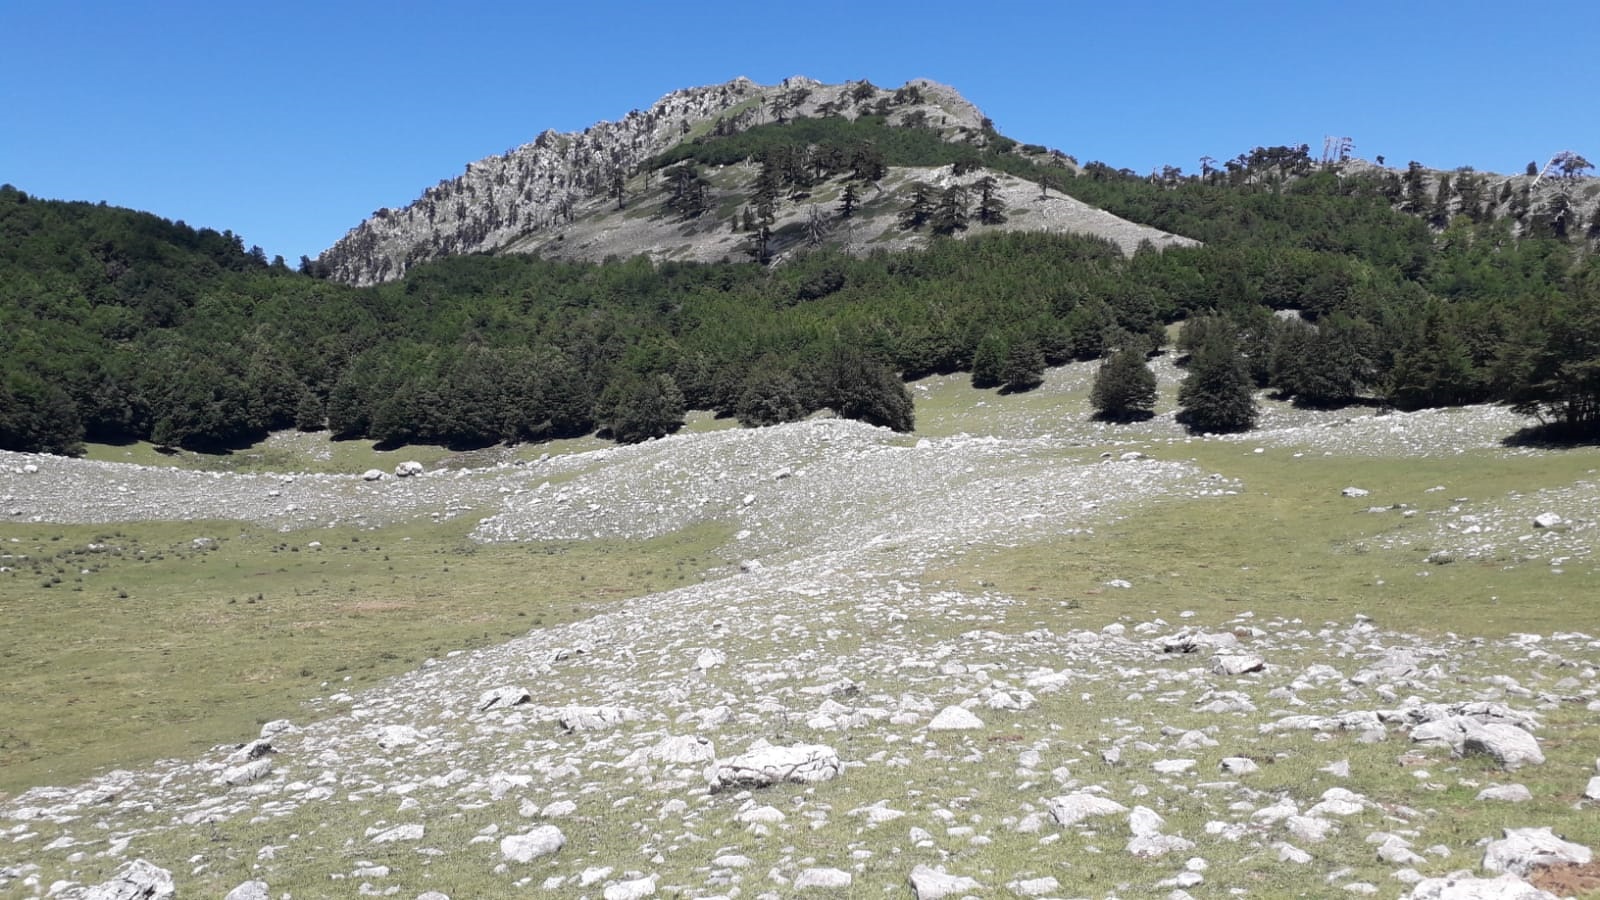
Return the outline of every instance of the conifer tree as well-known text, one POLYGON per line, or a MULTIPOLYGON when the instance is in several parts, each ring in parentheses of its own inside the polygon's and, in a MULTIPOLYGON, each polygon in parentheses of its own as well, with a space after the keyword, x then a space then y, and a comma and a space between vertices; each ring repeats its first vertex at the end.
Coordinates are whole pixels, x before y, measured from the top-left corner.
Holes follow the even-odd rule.
POLYGON ((1258 413, 1252 393, 1252 387, 1243 358, 1239 355, 1231 329, 1207 328, 1204 340, 1191 355, 1188 374, 1180 389, 1178 400, 1181 407, 1176 419, 1195 433, 1222 433, 1244 431, 1253 427, 1258 413))
POLYGON ((1090 401, 1096 419, 1113 422, 1127 422, 1148 419, 1153 415, 1157 394, 1157 384, 1155 376, 1148 365, 1141 347, 1125 347, 1112 353, 1098 368, 1091 390, 1090 401))
POLYGON ((968 228, 968 194, 964 185, 952 184, 941 193, 930 221, 932 231, 936 234, 949 236, 968 228))
POLYGON ((844 186, 838 207, 839 217, 847 219, 853 215, 859 204, 859 194, 855 181, 848 181, 844 186))
POLYGON ((986 175, 973 184, 980 197, 977 208, 977 219, 982 225, 990 226, 1002 224, 1007 220, 1005 202, 997 196, 998 182, 993 176, 986 175))
POLYGON ((931 185, 918 181, 911 186, 911 196, 907 206, 901 211, 898 217, 899 226, 906 230, 917 230, 932 219, 935 209, 932 197, 931 185))

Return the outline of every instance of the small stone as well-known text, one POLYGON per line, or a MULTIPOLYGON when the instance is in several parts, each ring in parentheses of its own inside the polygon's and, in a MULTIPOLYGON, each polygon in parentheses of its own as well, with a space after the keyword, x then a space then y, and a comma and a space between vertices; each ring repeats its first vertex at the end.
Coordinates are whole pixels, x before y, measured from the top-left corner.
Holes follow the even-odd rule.
POLYGON ((270 900, 269 885, 265 882, 257 880, 242 882, 226 894, 224 900, 270 900))
POLYGON ((1299 865, 1309 864, 1312 860, 1311 854, 1286 842, 1280 842, 1273 845, 1277 851, 1277 859, 1281 862, 1287 862, 1299 865))
POLYGON ((1228 676, 1238 676, 1243 674, 1264 671, 1266 667, 1264 660, 1259 656, 1251 655, 1219 655, 1212 660, 1212 671, 1217 674, 1228 676))
POLYGON ((1508 784, 1485 788, 1476 795, 1476 799, 1481 801, 1488 800, 1516 803, 1530 802, 1533 798, 1531 792, 1527 787, 1521 784, 1508 784))
POLYGON ((1228 757, 1221 760, 1219 767, 1222 771, 1241 776, 1252 774, 1259 771, 1259 765, 1252 759, 1245 757, 1228 757))
POLYGON ((424 826, 420 824, 405 824, 382 831, 371 838, 372 843, 377 844, 392 843, 402 841, 417 841, 423 838, 425 831, 424 826))
POLYGON ((602 893, 603 900, 639 900, 656 894, 656 888, 655 884, 657 876, 653 875, 647 877, 623 881, 606 887, 602 893))
POLYGON ((837 889, 850 887, 853 881, 851 874, 836 868, 809 868, 802 871, 795 879, 792 886, 795 890, 818 889, 837 889))

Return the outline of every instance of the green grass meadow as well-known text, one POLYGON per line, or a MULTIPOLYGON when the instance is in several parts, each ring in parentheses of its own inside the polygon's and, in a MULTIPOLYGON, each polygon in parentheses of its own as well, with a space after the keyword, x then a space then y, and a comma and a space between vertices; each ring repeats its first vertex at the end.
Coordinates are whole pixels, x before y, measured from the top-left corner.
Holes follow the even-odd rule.
POLYGON ((142 523, 100 527, 0 523, 0 588, 0 616, 9 630, 0 657, 0 796, 34 785, 74 783, 100 771, 252 738, 262 722, 283 717, 305 720, 304 701, 410 670, 430 656, 497 643, 539 627, 580 619, 626 598, 693 583, 719 561, 712 553, 726 538, 716 527, 703 527, 646 542, 479 544, 466 537, 475 518, 377 529, 309 529, 286 533, 233 522, 142 523))

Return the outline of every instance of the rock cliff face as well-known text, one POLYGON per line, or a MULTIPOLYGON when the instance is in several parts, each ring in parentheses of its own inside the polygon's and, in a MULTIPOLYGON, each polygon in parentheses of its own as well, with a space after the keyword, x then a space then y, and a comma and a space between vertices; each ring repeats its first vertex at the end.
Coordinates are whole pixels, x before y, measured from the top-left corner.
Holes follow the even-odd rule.
POLYGON ((952 140, 982 140, 982 113, 951 88, 922 79, 895 90, 880 89, 864 81, 831 86, 797 76, 767 87, 742 77, 720 85, 679 90, 665 96, 646 111, 633 110, 617 122, 601 122, 578 133, 543 132, 531 144, 468 164, 464 174, 427 189, 419 200, 402 209, 380 209, 318 257, 334 279, 359 286, 397 279, 416 263, 450 255, 492 251, 571 220, 582 203, 605 196, 615 175, 634 177, 642 162, 684 140, 720 127, 738 130, 787 118, 832 115, 885 114, 892 125, 913 121, 939 130, 952 140))

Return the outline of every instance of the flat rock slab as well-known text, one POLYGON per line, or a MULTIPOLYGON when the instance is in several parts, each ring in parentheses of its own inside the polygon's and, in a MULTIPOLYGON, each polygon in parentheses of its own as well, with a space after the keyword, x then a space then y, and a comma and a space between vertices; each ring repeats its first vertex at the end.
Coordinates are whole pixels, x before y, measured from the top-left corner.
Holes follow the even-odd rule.
POLYGON ((1086 793, 1075 793, 1068 795, 1059 796, 1048 801, 1046 807, 1052 817, 1059 825, 1066 827, 1091 817, 1123 813, 1129 811, 1126 806, 1108 798, 1086 793))
POLYGON ((833 779, 842 772, 842 764, 836 752, 830 747, 823 745, 797 744, 788 747, 772 746, 757 747, 742 755, 714 764, 708 778, 712 794, 731 787, 762 787, 784 782, 815 783, 833 779))
POLYGON ((1494 879, 1462 877, 1429 878, 1418 883, 1407 897, 1411 900, 1559 900, 1555 895, 1536 888, 1514 875, 1504 874, 1494 879))
POLYGON ((1507 872, 1521 876, 1526 876, 1533 867, 1546 865, 1573 864, 1586 865, 1594 858, 1592 852, 1588 847, 1567 841, 1554 835, 1549 827, 1533 828, 1506 828, 1503 839, 1491 842, 1486 850, 1482 867, 1491 872, 1507 872))
POLYGON ((952 875, 920 864, 910 872, 909 879, 914 898, 918 900, 941 900, 948 897, 963 895, 981 890, 981 885, 974 879, 967 876, 952 875))

